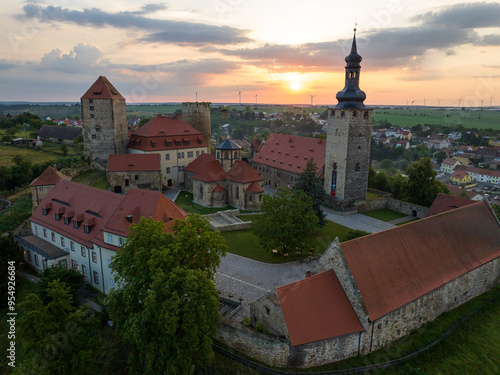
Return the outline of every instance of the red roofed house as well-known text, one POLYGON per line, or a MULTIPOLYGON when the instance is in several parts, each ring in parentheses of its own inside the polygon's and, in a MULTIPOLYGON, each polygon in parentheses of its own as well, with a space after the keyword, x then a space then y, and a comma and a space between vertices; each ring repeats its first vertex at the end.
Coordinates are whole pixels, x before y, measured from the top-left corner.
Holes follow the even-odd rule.
POLYGON ((220 146, 224 143, 216 147, 217 156, 222 159, 217 159, 215 155, 211 154, 203 154, 188 165, 185 169, 185 181, 184 185, 186 190, 192 192, 194 202, 207 207, 223 207, 229 205, 243 209, 259 209, 262 195, 264 191, 262 184, 263 180, 259 173, 244 161, 232 159, 225 159, 225 151, 220 146), (230 169, 226 172, 221 165, 224 161, 227 168, 231 164, 230 169))
POLYGON ((157 154, 160 158, 160 167, 162 178, 162 184, 169 186, 182 186, 184 183, 184 169, 188 164, 196 159, 201 153, 207 153, 208 149, 202 132, 176 117, 158 115, 149 121, 139 129, 131 133, 128 148, 129 154, 157 154))
POLYGON ((461 164, 459 161, 451 158, 445 158, 441 164, 440 170, 445 173, 453 173, 454 170, 456 166, 461 164))
POLYGON ((323 176, 324 172, 326 145, 325 140, 315 138, 311 138, 272 133, 265 142, 261 145, 252 161, 252 165, 261 175, 265 184, 273 187, 293 185, 306 166, 308 160, 312 158, 316 162, 317 168, 318 176, 323 176))
POLYGON ((36 208, 40 202, 52 189, 61 179, 71 180, 71 177, 65 175, 58 171, 56 165, 52 166, 49 166, 39 177, 32 181, 30 185, 32 197, 32 211, 36 208))
POLYGON ((114 286, 109 265, 111 258, 127 238, 128 229, 133 223, 137 223, 141 217, 152 218, 165 223, 165 230, 169 231, 175 219, 184 219, 187 213, 159 192, 131 189, 127 195, 121 195, 61 179, 45 197, 34 211, 30 219, 32 235, 24 237, 16 235, 16 239, 24 251, 24 260, 40 272, 53 265, 74 268, 80 270, 90 284, 105 294, 114 286))
POLYGON ((425 217, 433 216, 434 215, 445 212, 468 205, 475 203, 475 201, 457 196, 445 194, 443 193, 439 193, 429 209, 425 217))
POLYGON ((252 322, 261 321, 267 330, 289 339, 289 346, 276 346, 280 352, 273 353, 274 365, 281 367, 311 367, 350 357, 373 352, 421 327, 425 323, 483 293, 500 283, 500 224, 487 202, 475 202, 460 208, 441 213, 391 229, 369 235, 339 244, 337 238, 320 258, 316 275, 278 288, 253 303, 250 311, 252 322))
POLYGON ((135 188, 159 191, 162 192, 162 186, 160 168, 159 154, 110 154, 108 163, 107 178, 109 184, 115 193, 126 194, 131 188, 135 188))

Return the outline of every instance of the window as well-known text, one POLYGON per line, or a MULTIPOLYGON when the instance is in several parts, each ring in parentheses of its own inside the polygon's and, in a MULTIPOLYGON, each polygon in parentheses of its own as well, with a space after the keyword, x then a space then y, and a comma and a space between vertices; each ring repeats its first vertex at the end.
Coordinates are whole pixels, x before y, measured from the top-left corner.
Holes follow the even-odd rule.
POLYGON ((139 179, 139 175, 135 175, 134 179, 137 181, 139 179))
POLYGON ((53 232, 51 232, 51 238, 53 242, 56 242, 55 235, 55 233, 53 232))
POLYGON ((42 209, 42 214, 45 216, 47 216, 48 212, 48 210, 46 209, 42 209))
POLYGON ((196 151, 196 156, 197 158, 200 154, 200 151, 196 151))
POLYGON ((55 219, 56 221, 60 221, 60 219, 61 215, 59 214, 55 214, 55 219))
POLYGON ((96 139, 96 135, 94 133, 92 136, 92 139, 96 139))
POLYGON ((175 141, 175 145, 177 146, 181 146, 182 144, 182 142, 180 141, 175 141))
POLYGON ((92 111, 94 110, 94 106, 90 106, 89 108, 91 112, 92 111))
POLYGON ((125 179, 125 186, 129 186, 129 179, 125 179))
POLYGON ((90 231, 91 227, 86 225, 84 225, 84 233, 88 233, 86 234, 90 233, 90 231))
POLYGON ((80 228, 79 227, 79 222, 77 221, 73 221, 73 227, 76 229, 80 228))
POLYGON ((64 218, 64 223, 65 225, 69 225, 70 219, 67 217, 64 218))
POLYGON ((71 251, 75 251, 75 246, 73 241, 70 241, 70 245, 71 251))
POLYGON ((178 155, 179 160, 180 159, 184 158, 184 152, 179 152, 178 155))
POLYGON ((156 148, 156 142, 151 142, 151 146, 154 148, 156 148))
POLYGON ((42 186, 40 186, 39 189, 40 192, 43 192, 44 191, 44 187, 42 186))
POLYGON ((92 261, 95 263, 97 263, 97 255, 95 251, 92 251, 92 261))
POLYGON ((113 236, 109 234, 107 236, 107 242, 111 244, 113 244, 113 236))
POLYGON ((62 248, 63 247, 65 246, 65 238, 61 236, 60 240, 62 248))
POLYGON ((95 285, 96 283, 98 286, 99 282, 99 276, 97 272, 98 271, 94 271, 93 273, 95 285))
POLYGON ((178 168, 178 172, 183 172, 184 168, 184 166, 179 166, 178 168))
POLYGON ((235 187, 235 193, 236 199, 239 199, 239 187, 235 187))
MULTIPOLYGON (((166 142, 166 146, 168 147, 172 147, 173 146, 173 142, 166 142)), ((167 160, 169 160, 168 158, 167 160)))
POLYGON ((85 247, 81 246, 81 255, 82 257, 86 257, 86 254, 85 247))
POLYGON ((36 254, 34 255, 36 267, 37 266, 39 265, 38 255, 36 254))
POLYGON ((66 259, 62 259, 64 260, 60 260, 58 263, 59 267, 66 269, 67 269, 67 263, 66 259))
POLYGON ((252 202, 252 195, 249 195, 249 202, 252 202))
POLYGON ((189 140, 185 140, 184 143, 184 145, 190 145, 190 141, 189 140))
POLYGON ((43 228, 43 235, 46 239, 47 237, 47 229, 45 228, 43 228))
POLYGON ((229 160, 229 153, 227 152, 224 153, 224 158, 225 160, 229 160))
POLYGON ((165 160, 170 160, 170 154, 168 153, 166 154, 165 155, 165 160))
POLYGON ((356 163, 355 167, 355 171, 360 171, 360 163, 356 163))
POLYGON ((234 152, 234 159, 237 159, 238 157, 238 156, 237 152, 234 152))
POLYGON ((87 276, 86 267, 86 266, 82 264, 82 273, 86 279, 87 276))
POLYGON ((124 242, 124 238, 123 237, 119 237, 119 244, 120 246, 123 245, 124 242))
POLYGON ((93 99, 89 99, 89 104, 93 104, 93 99))
POLYGON ((270 315, 270 310, 266 305, 265 307, 267 316, 268 315, 270 315))
POLYGON ((194 157, 193 156, 193 151, 188 151, 187 153, 187 157, 190 158, 194 157))
POLYGON ((166 173, 169 174, 171 173, 171 168, 169 167, 166 168, 166 173))
POLYGON ((90 118, 94 118, 94 114, 90 114, 90 118))
POLYGON ((29 249, 27 252, 28 259, 31 263, 31 253, 29 249))
POLYGON ((72 267, 73 269, 77 269, 78 267, 77 262, 73 260, 72 261, 72 267))

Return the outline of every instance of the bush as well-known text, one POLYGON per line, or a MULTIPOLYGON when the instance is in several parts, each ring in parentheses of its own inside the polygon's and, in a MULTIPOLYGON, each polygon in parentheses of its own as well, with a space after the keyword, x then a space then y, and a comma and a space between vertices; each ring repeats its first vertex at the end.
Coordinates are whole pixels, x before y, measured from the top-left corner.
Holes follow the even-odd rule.
POLYGON ((261 322, 257 322, 257 323, 255 327, 256 331, 259 332, 263 333, 265 332, 265 328, 263 323, 261 322))
POLYGON ((242 321, 244 325, 249 326, 250 326, 251 322, 251 321, 250 317, 246 316, 244 316, 243 319, 243 321, 242 321))

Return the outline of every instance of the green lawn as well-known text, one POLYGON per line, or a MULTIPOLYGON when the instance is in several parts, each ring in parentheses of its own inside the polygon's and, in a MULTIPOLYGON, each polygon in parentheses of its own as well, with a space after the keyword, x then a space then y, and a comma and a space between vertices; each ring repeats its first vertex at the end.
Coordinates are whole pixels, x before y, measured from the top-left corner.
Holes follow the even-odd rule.
MULTIPOLYGON (((227 243, 229 252, 235 254, 243 256, 252 259, 268 263, 284 263, 296 260, 294 256, 284 257, 278 254, 274 254, 270 251, 266 251, 260 244, 257 236, 254 234, 252 228, 244 230, 221 232, 227 243)), ((320 230, 315 239, 314 248, 314 254, 322 254, 335 238, 338 236, 340 242, 344 241, 350 229, 335 223, 328 221, 326 226, 320 230)), ((250 221, 254 222, 260 219, 259 215, 246 215, 239 218, 245 221, 250 221)))
POLYGON ((31 191, 27 194, 23 195, 12 203, 8 208, 0 212, 0 235, 3 233, 12 231, 21 224, 24 220, 28 219, 31 215, 32 206, 32 202, 31 191))
POLYGON ((364 213, 363 212, 364 215, 386 222, 388 222, 408 216, 408 215, 403 214, 393 211, 386 209, 381 209, 373 211, 364 213))
POLYGON ((181 191, 176 200, 175 203, 188 212, 202 215, 216 213, 216 212, 234 209, 234 207, 230 206, 219 208, 214 208, 212 207, 208 208, 195 203, 193 203, 193 194, 185 191, 181 191))

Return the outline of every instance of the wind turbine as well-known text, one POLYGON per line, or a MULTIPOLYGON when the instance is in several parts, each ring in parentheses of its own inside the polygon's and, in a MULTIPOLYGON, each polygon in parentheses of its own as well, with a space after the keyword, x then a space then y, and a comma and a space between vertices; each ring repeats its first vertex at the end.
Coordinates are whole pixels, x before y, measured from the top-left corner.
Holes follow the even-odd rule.
POLYGON ((424 107, 426 104, 426 99, 424 96, 423 103, 424 107))
POLYGON ((440 103, 441 99, 437 99, 438 103, 438 108, 440 105, 440 103))
POLYGON ((311 98, 311 107, 313 107, 313 98, 317 95, 313 95, 309 94, 311 98))
POLYGON ((490 108, 491 110, 492 102, 493 97, 490 97, 490 108))
POLYGON ((238 90, 239 102, 240 107, 241 105, 241 93, 243 92, 239 91, 238 90))
POLYGON ((196 103, 197 101, 197 92, 195 92, 196 98, 196 103))
POLYGON ((462 106, 461 105, 462 97, 458 99, 458 107, 462 106))
POLYGON ((257 99, 258 95, 256 93, 255 98, 255 103, 257 106, 257 99))
POLYGON ((484 99, 481 99, 481 110, 483 106, 483 103, 484 99))

